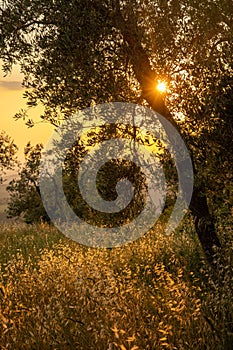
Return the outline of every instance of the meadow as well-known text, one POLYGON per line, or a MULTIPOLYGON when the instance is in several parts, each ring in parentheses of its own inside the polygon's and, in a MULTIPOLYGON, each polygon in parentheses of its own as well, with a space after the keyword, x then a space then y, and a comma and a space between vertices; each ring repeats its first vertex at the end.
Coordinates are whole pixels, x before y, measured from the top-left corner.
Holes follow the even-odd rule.
POLYGON ((0 350, 39 349, 118 350, 189 349, 232 349, 233 338, 232 297, 232 235, 230 223, 219 226, 224 252, 223 256, 216 256, 215 269, 211 268, 205 261, 189 217, 180 229, 169 236, 163 236, 163 222, 142 238, 130 244, 115 249, 98 249, 83 247, 63 236, 54 227, 43 225, 26 225, 21 223, 1 224, 0 234, 0 350))

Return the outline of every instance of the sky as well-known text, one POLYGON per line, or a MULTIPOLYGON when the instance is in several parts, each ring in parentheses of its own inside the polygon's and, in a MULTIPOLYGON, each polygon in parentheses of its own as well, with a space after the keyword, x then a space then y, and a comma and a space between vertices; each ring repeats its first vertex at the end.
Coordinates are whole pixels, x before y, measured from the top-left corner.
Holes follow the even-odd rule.
MULTIPOLYGON (((22 88, 21 84, 23 77, 20 73, 20 70, 18 66, 14 66, 12 73, 6 77, 4 77, 1 62, 0 65, 1 69, 0 74, 0 131, 4 130, 15 142, 19 149, 18 158, 23 161, 23 151, 26 144, 29 140, 34 145, 38 143, 43 143, 45 146, 53 131, 53 127, 47 123, 41 123, 36 125, 32 128, 29 128, 25 125, 23 120, 16 121, 13 117, 21 109, 26 107, 26 100, 23 96, 24 89, 22 88)), ((31 109, 29 117, 36 120, 43 111, 42 106, 31 109)))

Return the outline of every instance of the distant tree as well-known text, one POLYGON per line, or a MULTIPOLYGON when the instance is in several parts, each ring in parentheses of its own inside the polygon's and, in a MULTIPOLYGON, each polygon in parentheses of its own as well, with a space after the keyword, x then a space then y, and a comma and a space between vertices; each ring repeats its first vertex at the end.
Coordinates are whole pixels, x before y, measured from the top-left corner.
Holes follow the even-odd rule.
MULTIPOLYGON (((98 141, 109 139, 123 134, 130 139, 134 128, 127 126, 119 126, 117 127, 110 125, 101 130, 101 138, 99 132, 91 130, 86 137, 75 142, 73 147, 67 152, 63 168, 63 187, 66 198, 70 206, 79 217, 92 224, 99 226, 112 227, 120 225, 131 218, 136 217, 144 207, 146 186, 145 177, 138 167, 132 161, 116 160, 111 160, 99 169, 96 180, 97 189, 103 199, 110 201, 117 199, 116 185, 122 178, 127 179, 134 185, 134 197, 129 206, 117 213, 107 214, 95 210, 88 205, 82 197, 78 184, 78 175, 80 163, 88 152, 88 148, 93 145, 98 141)), ((25 148, 25 161, 19 173, 19 178, 12 180, 7 188, 10 194, 10 199, 8 205, 8 217, 20 217, 27 223, 31 223, 41 221, 51 221, 45 211, 42 200, 39 187, 39 170, 43 147, 40 143, 33 148, 29 142, 25 148)), ((163 159, 164 166, 169 169, 164 171, 169 175, 167 179, 171 185, 170 190, 174 189, 174 180, 171 175, 171 164, 168 166, 167 162, 169 158, 164 154, 163 159)), ((138 142, 143 139, 142 135, 136 133, 138 142)), ((62 157, 63 151, 62 146, 58 155, 62 157)), ((60 203, 58 198, 54 198, 57 206, 60 203)), ((54 173, 56 173, 56 162, 54 159, 54 173)), ((173 195, 169 196, 169 200, 171 205, 173 195)), ((56 206, 52 210, 55 215, 56 206)), ((54 146, 58 148, 57 141, 54 146)), ((92 165, 92 161, 90 161, 90 168, 92 165)), ((45 186, 48 181, 45 179, 45 186)), ((44 174, 45 178, 49 174, 44 174)))
MULTIPOLYGON (((123 223, 128 219, 135 217, 142 209, 144 205, 144 197, 142 189, 145 184, 144 177, 140 170, 140 168, 130 161, 116 160, 109 161, 100 168, 97 174, 96 183, 97 190, 104 200, 112 201, 117 198, 116 185, 122 178, 129 180, 134 185, 134 193, 135 195, 131 203, 131 205, 117 213, 110 213, 106 214, 93 209, 83 200, 78 184, 78 175, 80 163, 88 151, 88 147, 95 145, 96 142, 101 143, 101 142, 123 134, 126 137, 130 138, 132 131, 127 126, 118 128, 114 125, 108 125, 97 131, 92 130, 86 135, 87 137, 76 142, 71 150, 67 154, 64 166, 63 183, 66 196, 69 203, 78 216, 88 222, 98 226, 102 226, 113 227, 123 223)), ((92 166, 92 162, 90 160, 90 167, 92 166)), ((107 155, 104 153, 103 157, 107 155)))
MULTIPOLYGON (((97 177, 97 187, 102 197, 108 200, 115 200, 117 195, 115 187, 118 181, 122 178, 126 178, 132 182, 135 186, 136 192, 136 197, 133 202, 132 206, 122 213, 109 215, 107 216, 89 207, 83 199, 78 186, 77 174, 80 163, 87 152, 87 148, 96 141, 99 137, 98 133, 92 131, 90 136, 86 141, 80 140, 74 144, 67 154, 64 165, 63 174, 63 180, 64 192, 68 202, 72 209, 82 218, 89 222, 99 226, 107 226, 111 227, 120 223, 124 222, 124 217, 128 218, 135 215, 143 206, 143 197, 139 189, 143 187, 143 174, 140 173, 140 169, 130 162, 109 162, 99 170, 97 177), (123 163, 120 167, 118 163, 123 163)), ((25 148, 25 161, 19 174, 19 178, 12 180, 7 188, 10 195, 8 206, 8 217, 20 217, 27 223, 45 221, 49 222, 50 220, 44 208, 39 187, 39 169, 43 147, 40 143, 33 148, 29 142, 25 148)), ((104 140, 106 130, 109 138, 111 137, 110 131, 105 128, 105 133, 102 129, 102 136, 104 140)), ((56 172, 56 163, 54 163, 54 172, 56 172)), ((59 206, 59 199, 57 204, 59 206)))
POLYGON ((16 157, 16 153, 18 149, 13 140, 3 131, 0 134, 0 184, 3 180, 3 177, 5 173, 6 170, 12 169, 15 165, 16 157))
POLYGON ((43 206, 40 194, 38 181, 39 175, 39 167, 41 156, 41 151, 43 147, 40 143, 33 147, 29 142, 26 147, 24 152, 25 156, 25 163, 20 171, 18 175, 19 178, 12 180, 9 184, 7 188, 10 195, 7 212, 9 218, 17 217, 21 217, 26 223, 32 223, 42 221, 50 221, 43 206))

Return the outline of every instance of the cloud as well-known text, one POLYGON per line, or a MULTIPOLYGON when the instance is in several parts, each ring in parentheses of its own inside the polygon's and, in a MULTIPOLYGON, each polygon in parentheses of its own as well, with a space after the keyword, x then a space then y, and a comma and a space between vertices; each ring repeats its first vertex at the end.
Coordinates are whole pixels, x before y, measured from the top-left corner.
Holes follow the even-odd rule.
POLYGON ((19 90, 23 89, 22 85, 20 81, 8 81, 0 80, 0 88, 2 88, 8 90, 13 90, 11 91, 19 90))

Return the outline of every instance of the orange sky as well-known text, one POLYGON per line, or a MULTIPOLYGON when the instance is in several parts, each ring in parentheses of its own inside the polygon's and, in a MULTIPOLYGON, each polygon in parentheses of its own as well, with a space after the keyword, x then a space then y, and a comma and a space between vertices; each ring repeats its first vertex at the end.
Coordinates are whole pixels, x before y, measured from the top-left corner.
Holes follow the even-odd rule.
MULTIPOLYGON (((32 128, 27 127, 22 120, 15 121, 13 117, 20 109, 26 107, 26 99, 23 98, 23 88, 21 87, 22 75, 21 75, 18 67, 14 67, 13 72, 5 78, 1 69, 0 74, 0 131, 5 130, 8 135, 12 137, 19 148, 19 153, 18 155, 20 159, 23 159, 23 151, 24 147, 29 140, 32 144, 41 143, 45 145, 51 134, 53 130, 52 126, 46 123, 37 124, 32 128)), ((31 110, 30 113, 30 117, 35 120, 36 120, 42 111, 42 107, 38 107, 31 110)))

